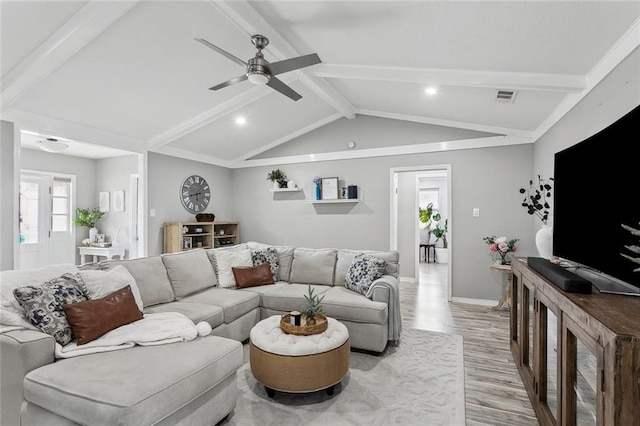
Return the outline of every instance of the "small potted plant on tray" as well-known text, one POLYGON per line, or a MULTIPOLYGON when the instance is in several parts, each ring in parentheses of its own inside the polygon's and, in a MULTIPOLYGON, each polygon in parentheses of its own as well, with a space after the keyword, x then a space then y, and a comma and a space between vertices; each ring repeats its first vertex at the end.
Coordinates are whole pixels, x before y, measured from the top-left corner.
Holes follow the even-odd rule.
POLYGON ((315 325, 317 320, 316 315, 322 314, 323 310, 321 303, 325 296, 320 297, 314 293, 314 289, 310 286, 308 288, 308 294, 304 296, 307 301, 307 305, 302 311, 307 326, 315 325))

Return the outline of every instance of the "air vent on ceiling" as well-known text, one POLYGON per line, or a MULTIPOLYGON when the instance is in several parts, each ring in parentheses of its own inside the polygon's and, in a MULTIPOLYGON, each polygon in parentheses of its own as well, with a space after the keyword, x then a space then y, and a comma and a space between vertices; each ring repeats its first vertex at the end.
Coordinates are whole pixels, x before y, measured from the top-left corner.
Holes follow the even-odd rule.
POLYGON ((498 89, 496 95, 496 100, 500 102, 513 103, 518 91, 512 90, 498 89))

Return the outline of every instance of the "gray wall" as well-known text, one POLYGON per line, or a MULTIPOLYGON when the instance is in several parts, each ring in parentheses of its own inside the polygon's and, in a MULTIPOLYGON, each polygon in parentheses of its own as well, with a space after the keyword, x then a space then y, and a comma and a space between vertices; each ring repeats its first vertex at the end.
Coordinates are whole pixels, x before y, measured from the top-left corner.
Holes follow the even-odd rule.
POLYGON ((356 143, 355 150, 387 147, 389 140, 393 140, 395 145, 409 145, 495 136, 494 134, 470 130, 418 123, 361 115, 357 115, 355 119, 341 119, 317 129, 291 141, 257 155, 252 158, 270 158, 288 155, 342 151, 348 149, 347 144, 350 140, 356 143), (366 128, 366 132, 361 131, 366 128))
MULTIPOLYGON (((635 52, 630 55, 543 136, 535 143, 534 158, 534 169, 536 174, 540 173, 549 176, 553 176, 553 169, 554 153, 581 141, 606 127, 640 104, 640 55, 637 48, 635 52)), ((604 173, 607 167, 613 165, 603 165, 603 169, 595 171, 596 176, 600 173, 604 173)))
MULTIPOLYGON (((214 213, 217 220, 234 220, 238 219, 233 214, 232 204, 234 197, 231 178, 231 170, 225 168, 150 152, 148 156, 148 210, 155 209, 156 217, 148 217, 148 256, 157 255, 163 252, 163 223, 168 222, 180 222, 195 221, 195 215, 185 210, 180 201, 180 187, 184 179, 193 174, 198 174, 205 178, 212 188, 212 198, 206 212, 214 213)), ((243 192, 237 195, 244 197, 243 192)))
POLYGON ((96 160, 96 195, 100 192, 105 191, 110 193, 110 211, 103 216, 98 223, 98 228, 100 233, 105 233, 106 241, 113 242, 117 234, 119 247, 125 247, 127 256, 130 248, 130 220, 131 206, 129 205, 130 175, 138 173, 138 156, 134 154, 130 155, 114 157, 105 159, 96 160), (112 208, 113 204, 113 192, 117 190, 124 190, 125 196, 125 212, 114 212, 112 208))
POLYGON ((4 204, 0 211, 0 270, 10 270, 14 268, 14 261, 15 247, 17 243, 16 214, 17 205, 16 201, 17 197, 15 189, 18 184, 16 181, 16 168, 15 164, 19 146, 19 142, 16 138, 15 132, 15 128, 13 123, 2 120, 0 123, 0 201, 4 204))
MULTIPOLYGON (((504 147, 352 160, 343 160, 281 166, 286 173, 304 189, 303 193, 274 194, 269 192, 270 185, 266 178, 267 172, 277 167, 262 167, 233 170, 233 185, 235 193, 239 194, 234 201, 236 216, 241 223, 243 241, 253 240, 274 244, 285 244, 298 246, 388 250, 390 243, 390 168, 400 167, 452 164, 452 207, 449 238, 452 243, 452 292, 454 297, 498 300, 502 290, 502 276, 489 270, 490 258, 488 248, 482 240, 484 236, 493 234, 523 239, 519 245, 520 253, 534 252, 533 224, 520 205, 521 199, 518 189, 527 183, 532 174, 533 145, 521 145, 504 147), (314 187, 312 181, 314 176, 338 176, 347 183, 360 185, 363 201, 355 206, 315 206, 304 200, 314 198, 314 187), (480 218, 472 218, 472 207, 480 207, 480 218)), ((372 130, 365 127, 353 130, 345 138, 366 138, 372 130)), ((410 265, 404 255, 401 259, 401 276, 412 276, 414 272, 405 269, 405 262, 410 265)))
MULTIPOLYGON (((21 156, 20 167, 23 169, 70 174, 76 176, 76 206, 79 208, 93 208, 98 206, 98 196, 96 190, 96 160, 71 156, 49 153, 37 150, 27 149, 21 149, 21 156)), ((88 228, 82 227, 76 227, 76 246, 80 246, 83 239, 88 238, 88 228)), ((79 264, 79 256, 76 252, 76 260, 79 264)))

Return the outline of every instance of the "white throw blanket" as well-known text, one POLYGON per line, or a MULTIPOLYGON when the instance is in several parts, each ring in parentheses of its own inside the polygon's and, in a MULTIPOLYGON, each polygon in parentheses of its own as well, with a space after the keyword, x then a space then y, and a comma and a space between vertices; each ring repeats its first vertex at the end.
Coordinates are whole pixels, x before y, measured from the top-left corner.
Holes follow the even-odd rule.
POLYGON ((393 279, 388 279, 385 275, 372 283, 365 296, 371 299, 375 288, 379 287, 383 287, 388 289, 390 293, 390 302, 388 305, 389 312, 388 331, 388 339, 394 341, 399 341, 402 330, 402 322, 399 298, 399 286, 397 280, 393 279))
POLYGON ((157 345, 192 340, 199 336, 208 335, 211 331, 210 325, 204 321, 196 324, 184 315, 176 312, 145 314, 143 319, 119 327, 88 343, 78 346, 76 340, 64 346, 56 343, 55 352, 56 358, 68 358, 82 355, 130 348, 136 345, 145 346, 157 345))

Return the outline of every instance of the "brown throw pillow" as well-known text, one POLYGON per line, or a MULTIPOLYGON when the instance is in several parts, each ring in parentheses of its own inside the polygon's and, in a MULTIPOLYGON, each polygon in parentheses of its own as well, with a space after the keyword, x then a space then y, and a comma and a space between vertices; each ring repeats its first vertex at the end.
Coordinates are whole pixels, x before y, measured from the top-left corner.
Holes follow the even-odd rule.
POLYGON ((111 330, 138 320, 143 318, 143 314, 138 308, 130 286, 126 286, 121 289, 111 293, 102 298, 69 304, 64 304, 63 307, 69 322, 77 339, 77 345, 82 345, 96 339, 111 330))
POLYGON ((233 272, 237 287, 241 288, 264 285, 275 284, 269 263, 263 263, 256 266, 244 266, 232 267, 233 272))

